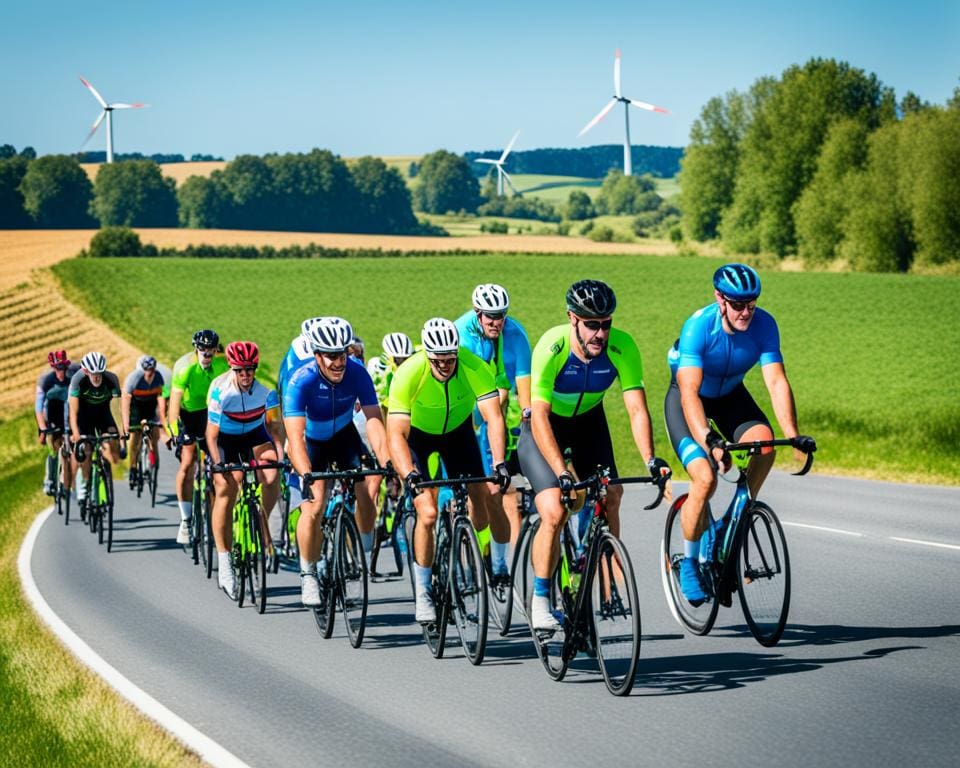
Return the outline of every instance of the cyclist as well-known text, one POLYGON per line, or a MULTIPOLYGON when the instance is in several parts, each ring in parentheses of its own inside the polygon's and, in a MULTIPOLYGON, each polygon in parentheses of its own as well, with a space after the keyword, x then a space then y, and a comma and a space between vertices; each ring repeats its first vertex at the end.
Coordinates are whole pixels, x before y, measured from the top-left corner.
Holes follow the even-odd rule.
MULTIPOLYGON (((230 370, 218 376, 210 384, 207 403, 208 418, 205 434, 208 453, 215 469, 231 463, 252 461, 276 462, 278 454, 276 444, 282 443, 278 421, 279 403, 277 393, 256 380, 255 375, 259 362, 259 349, 255 343, 248 341, 234 341, 226 346, 225 355, 230 370)), ((242 478, 242 472, 213 474, 215 497, 212 509, 212 529, 218 553, 218 584, 231 599, 236 599, 238 586, 231 558, 233 535, 230 511, 236 499, 242 478)), ((276 468, 256 472, 262 489, 261 524, 266 551, 270 549, 267 519, 278 497, 278 476, 276 468)))
MULTIPOLYGON (((79 365, 70 361, 65 350, 61 349, 49 352, 47 359, 50 369, 43 372, 37 381, 35 404, 35 416, 38 426, 39 442, 45 445, 48 437, 43 431, 48 428, 57 428, 66 433, 65 415, 70 382, 74 374, 80 369, 79 365)), ((43 488, 47 495, 53 495, 56 482, 53 473, 56 451, 60 450, 63 444, 63 436, 52 436, 50 443, 51 452, 46 461, 43 488)), ((70 461, 63 461, 63 480, 65 488, 71 488, 74 467, 70 461)))
POLYGON ((179 544, 189 544, 192 518, 192 489, 197 459, 197 443, 206 450, 203 443, 207 421, 207 397, 210 385, 214 378, 227 371, 228 365, 224 358, 217 356, 220 346, 219 334, 209 329, 197 330, 193 337, 195 351, 182 356, 174 366, 168 417, 168 429, 177 431, 178 441, 181 445, 180 465, 176 477, 176 490, 181 520, 176 539, 179 544))
MULTIPOLYGON (((495 373, 501 408, 505 415, 507 434, 507 465, 512 476, 520 472, 515 450, 519 435, 522 409, 530 409, 530 380, 531 348, 525 329, 516 319, 508 317, 509 297, 504 287, 494 284, 480 284, 474 290, 472 296, 473 310, 467 312, 456 321, 461 344, 492 366, 495 373)), ((490 525, 490 555, 494 580, 509 580, 509 571, 506 559, 508 543, 517 541, 521 523, 515 489, 511 488, 501 496, 492 497, 490 525)), ((474 418, 486 474, 492 470, 492 458, 485 424, 475 409, 474 418)))
MULTIPOLYGON (((284 389, 283 413, 288 443, 288 454, 294 469, 302 476, 312 471, 327 471, 334 463, 339 471, 359 467, 366 452, 353 421, 354 404, 359 401, 367 419, 368 435, 376 455, 386 456, 386 438, 380 409, 371 380, 360 360, 348 356, 347 349, 354 337, 351 325, 340 317, 324 317, 310 328, 310 338, 314 356, 314 362, 300 368, 291 375, 284 389)), ((323 542, 322 521, 325 481, 315 481, 306 489, 297 526, 297 541, 300 553, 301 583, 301 600, 306 607, 317 607, 322 605, 317 566, 323 542)), ((371 548, 375 515, 375 501, 365 487, 357 493, 356 519, 365 549, 371 548)))
POLYGON ((478 444, 472 426, 471 414, 476 404, 487 424, 497 483, 490 486, 470 485, 469 492, 472 508, 471 517, 475 529, 482 530, 488 526, 490 496, 507 488, 510 482, 509 472, 504 461, 505 431, 493 374, 488 365, 461 345, 455 324, 446 319, 432 318, 424 325, 421 335, 423 349, 412 356, 398 369, 391 384, 387 424, 391 460, 413 496, 417 515, 414 537, 416 596, 416 622, 431 623, 437 619, 430 583, 434 552, 433 528, 438 515, 436 491, 418 493, 416 484, 426 476, 428 456, 438 452, 449 477, 482 475, 483 467, 478 444))
POLYGON ((282 406, 283 386, 293 372, 303 366, 310 364, 314 359, 309 333, 311 326, 323 319, 320 317, 312 317, 304 320, 301 324, 301 333, 291 341, 290 345, 278 370, 277 384, 278 394, 282 406))
POLYGON ((368 361, 366 367, 372 379, 385 416, 389 393, 390 384, 397 369, 402 363, 414 353, 414 347, 410 337, 401 332, 392 332, 385 335, 382 340, 382 353, 368 361))
MULTIPOLYGON (((777 324, 770 314, 756 307, 762 284, 754 268, 734 262, 718 268, 713 277, 714 303, 697 310, 683 325, 680 336, 667 355, 672 375, 664 406, 666 427, 674 449, 690 477, 689 492, 681 510, 685 557, 681 563, 680 585, 686 599, 697 606, 706 598, 698 566, 700 538, 707 526, 705 508, 717 485, 715 464, 728 471, 731 457, 722 449, 724 438, 711 427, 709 420, 734 441, 770 440, 774 437, 768 420, 743 384, 744 376, 758 361, 780 426, 786 438, 798 437, 796 410, 792 391, 784 370, 777 324)), ((776 457, 771 447, 752 457, 747 471, 751 495, 756 496, 776 457)), ((814 439, 803 435, 795 452, 799 458, 816 447, 814 439)))
MULTIPOLYGON (((117 426, 110 408, 110 401, 121 396, 119 381, 115 373, 108 371, 106 357, 98 352, 90 351, 81 359, 80 368, 71 379, 69 389, 69 414, 71 437, 74 442, 74 454, 82 472, 82 478, 77 498, 81 503, 86 499, 90 476, 92 452, 86 452, 78 438, 83 435, 115 434, 119 437, 117 426)), ((103 453, 110 464, 116 464, 126 455, 123 449, 117 450, 117 440, 112 440, 104 444, 103 453)))
MULTIPOLYGON (((136 367, 126 378, 121 397, 121 422, 124 426, 124 433, 130 435, 130 456, 135 457, 139 454, 141 437, 140 431, 131 431, 131 426, 138 426, 142 420, 159 421, 164 425, 164 443, 169 445, 170 439, 166 431, 166 401, 163 395, 167 387, 163 376, 157 369, 157 361, 153 356, 143 355, 138 359, 136 367)), ((151 447, 150 461, 152 465, 155 460, 158 443, 159 429, 151 426, 148 434, 151 447)), ((135 480, 136 471, 135 460, 131 457, 130 479, 132 484, 135 480)))
MULTIPOLYGON (((612 478, 618 474, 602 401, 606 391, 618 378, 634 441, 653 477, 670 471, 665 461, 655 456, 651 421, 646 401, 641 356, 634 339, 626 332, 612 326, 617 297, 606 282, 582 279, 569 287, 566 296, 568 323, 548 330, 537 343, 532 355, 532 396, 531 417, 523 423, 518 449, 520 465, 533 490, 542 523, 533 541, 531 556, 535 578, 531 617, 534 629, 550 631, 560 627, 549 603, 549 580, 557 562, 559 536, 567 513, 560 495, 570 498, 575 477, 566 464, 563 451, 571 450, 573 471, 580 476, 591 475, 600 466, 608 468, 612 478)), ((619 535, 622 486, 612 485, 607 488, 606 511, 612 533, 619 535)))

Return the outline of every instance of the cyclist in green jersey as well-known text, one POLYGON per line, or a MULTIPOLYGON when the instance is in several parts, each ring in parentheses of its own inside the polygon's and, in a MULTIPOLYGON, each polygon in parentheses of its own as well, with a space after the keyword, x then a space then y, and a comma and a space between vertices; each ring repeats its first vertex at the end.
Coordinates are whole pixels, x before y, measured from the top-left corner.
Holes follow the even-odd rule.
POLYGON ((379 356, 371 358, 366 364, 367 370, 371 377, 385 417, 387 407, 390 384, 398 367, 410 357, 414 352, 412 341, 407 335, 401 332, 392 332, 384 336, 382 340, 382 352, 379 356))
POLYGON ((178 436, 181 447, 180 465, 176 478, 176 490, 181 519, 176 539, 179 544, 188 544, 190 540, 190 529, 192 517, 192 490, 197 457, 197 443, 203 446, 207 420, 207 396, 212 380, 229 369, 226 359, 217 355, 219 348, 219 335, 208 328, 196 332, 193 337, 195 352, 182 356, 174 366, 169 409, 169 426, 178 436), (184 436, 192 438, 190 442, 183 442, 184 436))
POLYGON ((459 346, 459 335, 453 322, 434 317, 424 325, 421 336, 424 349, 415 353, 398 368, 390 387, 387 426, 388 446, 392 462, 413 495, 417 516, 414 538, 416 597, 416 620, 422 624, 436 621, 436 611, 430 589, 430 578, 434 555, 433 527, 438 515, 436 489, 418 494, 417 485, 424 478, 428 456, 438 452, 449 477, 483 475, 483 465, 470 417, 475 404, 487 424, 497 484, 471 485, 469 491, 472 507, 471 520, 479 531, 488 526, 488 505, 491 495, 509 488, 510 476, 504 461, 505 431, 495 380, 489 366, 471 352, 459 346))
MULTIPOLYGON (((666 462, 655 456, 651 421, 645 397, 642 361, 637 345, 629 334, 611 326, 617 298, 611 288, 601 281, 583 280, 573 283, 566 296, 568 323, 548 330, 537 343, 532 356, 532 414, 523 422, 518 449, 520 464, 536 495, 535 504, 542 520, 531 549, 535 580, 531 619, 535 629, 549 631, 560 627, 552 613, 549 598, 549 579, 557 563, 559 536, 567 514, 561 496, 571 496, 575 480, 573 472, 583 478, 594 473, 598 466, 609 468, 612 478, 618 475, 602 399, 614 380, 619 380, 636 446, 653 476, 670 471, 666 462), (571 450, 573 473, 567 466, 563 455, 565 450, 571 450)), ((607 488, 606 511, 612 533, 619 535, 622 486, 612 485, 607 488)))

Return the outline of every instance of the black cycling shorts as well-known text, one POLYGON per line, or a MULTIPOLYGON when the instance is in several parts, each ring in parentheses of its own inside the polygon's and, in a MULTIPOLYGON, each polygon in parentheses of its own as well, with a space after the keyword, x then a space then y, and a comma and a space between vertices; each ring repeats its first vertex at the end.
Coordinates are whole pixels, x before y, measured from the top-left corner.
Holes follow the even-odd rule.
POLYGON ((361 467, 361 457, 370 454, 361 439, 354 423, 350 422, 327 441, 317 441, 306 437, 306 445, 312 472, 323 472, 332 471, 334 463, 337 470, 345 470, 361 467))
POLYGON ((220 433, 217 439, 217 443, 221 456, 221 462, 226 463, 248 462, 254 458, 253 449, 258 446, 266 444, 272 444, 272 438, 264 425, 260 425, 257 429, 250 432, 236 435, 220 433))
POLYGON ((477 439, 469 417, 461 425, 444 434, 431 434, 411 426, 408 442, 413 462, 423 478, 430 478, 427 460, 432 453, 437 452, 442 460, 448 478, 484 476, 483 464, 477 439))
POLYGON ((65 416, 65 405, 63 401, 56 400, 54 401, 48 401, 45 406, 44 412, 48 428, 56 428, 64 430, 67 423, 65 416))
MULTIPOLYGON (((578 478, 584 479, 594 474, 598 467, 609 468, 611 477, 618 477, 611 439, 602 403, 587 411, 573 417, 564 417, 551 413, 549 418, 555 439, 561 452, 570 451, 572 467, 578 478)), ((517 451, 522 472, 536 494, 548 488, 559 487, 557 476, 543 457, 534 439, 529 421, 524 420, 517 451)))
POLYGON ((195 411, 189 411, 181 410, 179 415, 180 427, 180 434, 194 439, 199 446, 206 452, 205 433, 207 422, 207 409, 202 409, 195 411))
POLYGON ((94 407, 81 405, 77 416, 78 426, 82 435, 92 435, 110 432, 118 433, 117 426, 109 407, 94 407))
POLYGON ((132 399, 130 405, 130 424, 131 428, 137 428, 142 420, 154 421, 158 421, 158 406, 156 398, 149 400, 140 401, 132 399))

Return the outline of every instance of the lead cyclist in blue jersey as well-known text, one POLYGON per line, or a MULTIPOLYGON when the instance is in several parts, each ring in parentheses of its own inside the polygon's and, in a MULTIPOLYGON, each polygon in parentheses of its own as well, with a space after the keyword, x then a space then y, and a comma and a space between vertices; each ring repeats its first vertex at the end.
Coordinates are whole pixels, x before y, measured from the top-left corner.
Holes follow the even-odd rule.
MULTIPOLYGON (((735 263, 719 267, 713 278, 715 302, 696 311, 684 324, 680 336, 667 355, 673 378, 665 399, 665 421, 672 444, 691 480, 688 495, 680 511, 685 556, 681 564, 680 581, 685 598, 695 606, 706 600, 698 564, 700 539, 707 526, 705 506, 717 488, 715 465, 727 472, 731 459, 723 447, 725 437, 735 442, 773 439, 770 423, 743 384, 745 374, 759 362, 778 423, 786 438, 798 438, 794 452, 800 460, 817 447, 813 438, 799 435, 793 393, 785 372, 777 324, 771 315, 756 305, 762 288, 756 271, 747 265, 735 263), (724 436, 710 427, 711 418, 724 436)), ((747 471, 751 493, 755 498, 772 466, 775 456, 772 447, 752 457, 747 471)))

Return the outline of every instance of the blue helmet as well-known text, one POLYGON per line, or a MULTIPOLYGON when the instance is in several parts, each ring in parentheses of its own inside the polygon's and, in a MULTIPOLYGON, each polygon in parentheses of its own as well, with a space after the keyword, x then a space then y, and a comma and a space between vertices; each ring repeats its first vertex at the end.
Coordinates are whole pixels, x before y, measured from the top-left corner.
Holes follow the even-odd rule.
POLYGON ((761 283, 757 272, 751 267, 741 263, 731 263, 721 267, 714 273, 713 282, 715 289, 730 299, 744 301, 756 299, 761 294, 761 283))

